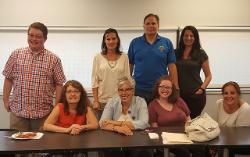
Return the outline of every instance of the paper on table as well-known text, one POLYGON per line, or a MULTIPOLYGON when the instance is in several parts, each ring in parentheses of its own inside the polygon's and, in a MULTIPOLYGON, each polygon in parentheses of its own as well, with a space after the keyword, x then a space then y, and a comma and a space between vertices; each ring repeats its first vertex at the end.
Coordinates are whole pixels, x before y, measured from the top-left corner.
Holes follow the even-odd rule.
POLYGON ((193 143, 187 136, 186 134, 182 133, 174 133, 162 132, 161 137, 162 135, 163 143, 164 144, 188 144, 193 143))
POLYGON ((148 134, 151 140, 152 139, 159 139, 159 135, 156 133, 148 133, 148 134))

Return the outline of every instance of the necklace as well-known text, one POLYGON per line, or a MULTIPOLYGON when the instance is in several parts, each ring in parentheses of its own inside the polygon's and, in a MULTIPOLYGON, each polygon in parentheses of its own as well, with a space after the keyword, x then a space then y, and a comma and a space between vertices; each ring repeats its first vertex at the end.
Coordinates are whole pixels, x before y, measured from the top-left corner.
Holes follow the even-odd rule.
POLYGON ((108 61, 109 67, 112 69, 116 66, 117 62, 118 61, 108 61))
POLYGON ((114 61, 110 61, 109 59, 108 64, 111 69, 112 69, 116 66, 117 62, 116 60, 114 61))
POLYGON ((105 55, 103 55, 107 60, 109 66, 112 70, 117 64, 117 61, 120 56, 121 55, 117 55, 114 53, 115 54, 108 53, 105 55))

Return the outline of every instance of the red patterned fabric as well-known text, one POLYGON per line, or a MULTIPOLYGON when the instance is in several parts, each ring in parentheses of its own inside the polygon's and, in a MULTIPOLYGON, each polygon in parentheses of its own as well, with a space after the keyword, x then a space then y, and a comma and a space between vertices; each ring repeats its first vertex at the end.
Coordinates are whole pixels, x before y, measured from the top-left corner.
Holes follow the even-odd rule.
POLYGON ((43 49, 39 54, 33 54, 29 47, 16 49, 11 55, 8 60, 3 71, 3 75, 13 81, 13 96, 10 102, 10 109, 16 116, 21 117, 34 119, 41 118, 49 114, 53 106, 53 98, 56 84, 62 84, 66 81, 63 71, 62 65, 60 59, 56 55, 45 49, 43 49))

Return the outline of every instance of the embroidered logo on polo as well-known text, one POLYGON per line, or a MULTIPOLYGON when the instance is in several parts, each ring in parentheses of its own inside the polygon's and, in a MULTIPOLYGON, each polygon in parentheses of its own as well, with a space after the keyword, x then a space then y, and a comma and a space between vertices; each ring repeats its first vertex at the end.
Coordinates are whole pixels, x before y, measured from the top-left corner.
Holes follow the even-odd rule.
POLYGON ((159 49, 161 53, 162 52, 165 51, 165 47, 161 45, 160 47, 159 45, 159 49))

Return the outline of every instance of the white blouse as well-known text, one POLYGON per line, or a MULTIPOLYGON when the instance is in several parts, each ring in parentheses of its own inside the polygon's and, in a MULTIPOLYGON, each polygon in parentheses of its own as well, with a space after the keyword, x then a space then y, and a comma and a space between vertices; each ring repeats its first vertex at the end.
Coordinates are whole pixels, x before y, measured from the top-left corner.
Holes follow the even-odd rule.
POLYGON ((130 76, 130 71, 128 57, 126 53, 122 53, 120 57, 115 61, 108 61, 106 57, 105 57, 100 53, 98 53, 94 58, 93 62, 92 75, 92 88, 98 88, 98 98, 99 102, 103 103, 107 103, 108 99, 112 97, 116 94, 117 94, 117 90, 118 86, 117 86, 119 79, 130 76))
POLYGON ((216 105, 217 103, 217 122, 218 122, 220 126, 233 127, 250 126, 250 119, 249 117, 250 113, 250 109, 249 104, 245 102, 245 103, 241 105, 241 107, 233 113, 229 114, 225 112, 223 105, 223 99, 219 99, 221 100, 217 100, 216 105))

